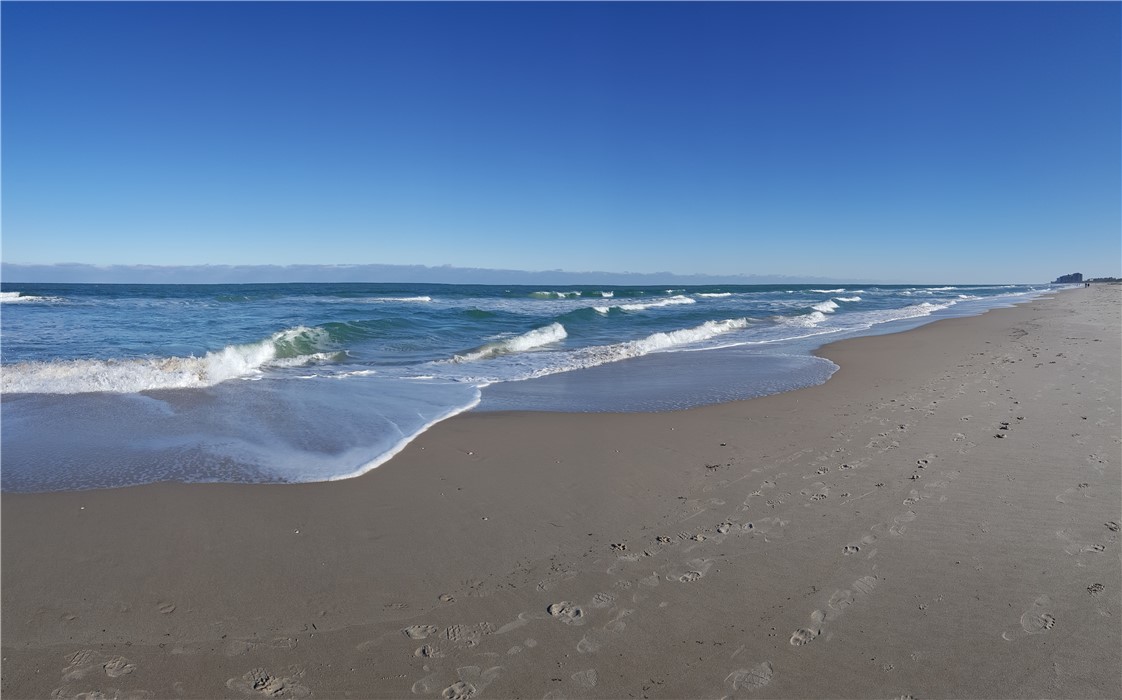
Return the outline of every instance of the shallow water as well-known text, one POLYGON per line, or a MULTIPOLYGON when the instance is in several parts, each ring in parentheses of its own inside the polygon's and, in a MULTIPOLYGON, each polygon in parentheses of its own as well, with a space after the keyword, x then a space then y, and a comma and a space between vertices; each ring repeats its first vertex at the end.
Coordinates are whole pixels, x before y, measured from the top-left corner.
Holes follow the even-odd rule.
POLYGON ((5 283, 0 298, 2 384, 3 490, 30 491, 111 487, 165 480, 251 482, 323 481, 357 475, 381 463, 433 423, 478 405, 479 410, 660 411, 766 395, 826 381, 836 366, 809 353, 820 344, 844 337, 897 330, 951 315, 971 314, 1031 298, 1049 287, 1020 285, 956 287, 884 286, 562 287, 353 284, 198 285, 38 285, 5 283))

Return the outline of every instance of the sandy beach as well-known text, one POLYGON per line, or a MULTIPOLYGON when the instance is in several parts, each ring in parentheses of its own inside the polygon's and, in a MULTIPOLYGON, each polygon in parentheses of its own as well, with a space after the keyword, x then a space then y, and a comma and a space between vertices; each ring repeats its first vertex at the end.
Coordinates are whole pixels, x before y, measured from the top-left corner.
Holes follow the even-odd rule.
POLYGON ((903 333, 845 340, 819 351, 842 368, 824 385, 760 399, 658 414, 467 413, 438 424, 388 463, 355 480, 283 486, 161 484, 115 490, 2 495, 2 697, 7 698, 342 697, 365 698, 819 698, 1115 698, 1122 692, 1122 564, 1118 529, 1122 516, 1121 285, 1095 285, 969 318, 943 320, 903 333))

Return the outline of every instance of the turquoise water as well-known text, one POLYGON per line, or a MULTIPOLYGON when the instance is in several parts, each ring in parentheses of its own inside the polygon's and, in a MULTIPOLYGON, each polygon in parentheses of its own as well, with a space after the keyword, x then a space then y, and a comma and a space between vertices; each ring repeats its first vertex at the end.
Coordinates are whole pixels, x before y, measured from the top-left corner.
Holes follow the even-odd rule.
POLYGON ((430 425, 464 410, 648 411, 673 409, 775 393, 825 381, 837 367, 809 354, 816 346, 843 337, 895 330, 947 316, 970 314, 1032 298, 1048 286, 905 286, 525 287, 470 285, 386 284, 146 285, 4 284, 0 293, 3 490, 30 491, 114 487, 158 481, 300 482, 329 480, 358 475, 384 461, 430 425))

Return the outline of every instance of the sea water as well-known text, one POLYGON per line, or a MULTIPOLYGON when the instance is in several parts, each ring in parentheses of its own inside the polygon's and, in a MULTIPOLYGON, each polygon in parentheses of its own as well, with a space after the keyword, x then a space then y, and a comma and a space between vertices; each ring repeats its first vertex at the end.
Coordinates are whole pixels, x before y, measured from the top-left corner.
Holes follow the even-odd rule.
POLYGON ((821 344, 845 337, 900 330, 943 317, 972 314, 1029 299, 1051 288, 1046 285, 944 286, 806 285, 679 287, 550 287, 408 284, 109 285, 5 283, 0 292, 0 487, 9 492, 116 487, 168 480, 191 482, 305 482, 349 478, 378 466, 431 425, 465 410, 662 411, 771 394, 825 382, 837 366, 810 353, 821 344))

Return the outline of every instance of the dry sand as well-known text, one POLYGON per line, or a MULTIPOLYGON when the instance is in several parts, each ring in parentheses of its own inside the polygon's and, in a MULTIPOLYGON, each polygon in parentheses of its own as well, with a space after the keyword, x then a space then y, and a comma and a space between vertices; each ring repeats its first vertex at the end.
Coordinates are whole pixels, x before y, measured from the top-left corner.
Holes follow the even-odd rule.
POLYGON ((843 341, 821 350, 842 367, 826 385, 768 398, 670 413, 621 415, 463 414, 430 430, 389 463, 358 479, 325 484, 261 486, 163 484, 109 491, 2 496, 2 697, 45 697, 692 697, 1119 697, 1122 584, 1118 524, 1122 519, 1120 286, 1098 286, 975 317, 937 322, 905 333, 843 341))

